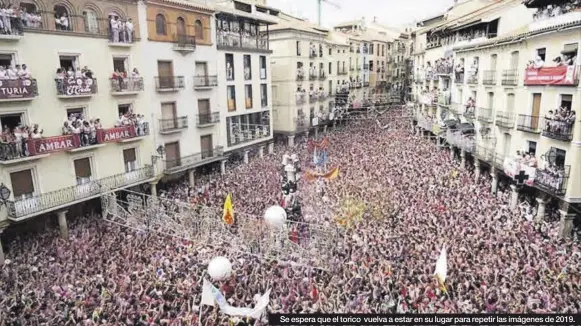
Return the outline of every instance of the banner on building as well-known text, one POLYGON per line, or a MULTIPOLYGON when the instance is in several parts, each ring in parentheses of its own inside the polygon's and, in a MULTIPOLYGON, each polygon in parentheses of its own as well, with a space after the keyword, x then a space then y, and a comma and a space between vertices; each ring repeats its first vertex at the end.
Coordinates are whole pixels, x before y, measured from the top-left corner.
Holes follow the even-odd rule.
POLYGON ((525 184, 529 186, 533 186, 537 168, 522 164, 513 158, 505 158, 503 165, 503 169, 506 175, 511 178, 515 180, 520 184, 525 184))
POLYGON ((525 79, 524 84, 528 86, 541 85, 578 85, 576 66, 557 66, 555 67, 543 67, 539 69, 533 68, 526 69, 525 74, 525 79))

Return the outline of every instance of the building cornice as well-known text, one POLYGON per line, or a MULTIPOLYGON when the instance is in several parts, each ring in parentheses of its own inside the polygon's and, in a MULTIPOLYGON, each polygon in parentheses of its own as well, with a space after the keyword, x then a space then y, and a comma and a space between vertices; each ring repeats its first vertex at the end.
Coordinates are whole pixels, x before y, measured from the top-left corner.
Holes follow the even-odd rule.
POLYGON ((178 0, 144 0, 144 2, 147 6, 147 4, 157 5, 167 7, 179 9, 183 9, 189 11, 206 14, 212 14, 215 12, 212 8, 204 6, 191 2, 182 1, 178 0))

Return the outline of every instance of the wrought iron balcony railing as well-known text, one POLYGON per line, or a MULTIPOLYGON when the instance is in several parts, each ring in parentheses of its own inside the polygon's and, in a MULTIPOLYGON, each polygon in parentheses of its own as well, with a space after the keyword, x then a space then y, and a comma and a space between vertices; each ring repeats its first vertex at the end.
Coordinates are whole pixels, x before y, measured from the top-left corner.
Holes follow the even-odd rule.
POLYGON ((502 77, 501 84, 504 86, 517 86, 518 84, 518 70, 516 69, 508 69, 502 71, 502 77))
POLYGON ((165 169, 166 173, 176 172, 185 168, 190 168, 207 161, 218 158, 223 156, 224 154, 223 146, 217 146, 212 149, 204 151, 187 156, 173 159, 167 159, 164 161, 165 165, 165 169))
POLYGON ((297 76, 296 80, 299 81, 303 81, 305 77, 304 74, 304 73, 302 74, 297 74, 297 76))
POLYGON ((539 133, 542 128, 542 120, 543 119, 538 116, 520 114, 518 115, 517 126, 517 130, 534 133, 539 133))
POLYGON ((545 120, 542 133, 543 136, 549 138, 567 142, 571 141, 573 137, 574 120, 563 120, 551 119, 546 116, 545 120))
POLYGON ((162 133, 175 131, 188 128, 188 117, 186 116, 181 116, 183 117, 178 117, 166 119, 159 119, 160 131, 162 133))
POLYGON ((143 77, 128 77, 124 78, 121 77, 117 78, 110 78, 111 90, 112 94, 122 94, 135 93, 143 91, 144 87, 143 82, 143 77))
POLYGON ((174 50, 179 51, 194 51, 196 48, 196 40, 195 36, 188 35, 184 34, 176 34, 174 35, 175 39, 174 50))
POLYGON ((469 72, 466 82, 468 83, 466 84, 478 84, 478 81, 479 75, 478 71, 474 72, 469 72))
POLYGON ((213 87, 218 85, 217 76, 218 75, 207 75, 203 76, 194 76, 194 88, 206 88, 213 87))
POLYGON ((496 70, 486 70, 482 73, 484 73, 483 78, 483 84, 486 85, 496 85, 496 70))
POLYGON ((455 73, 455 77, 454 79, 455 83, 464 83, 464 73, 455 73))
POLYGON ((499 170, 503 170, 504 168, 505 155, 501 153, 496 152, 494 155, 494 162, 493 160, 494 167, 495 167, 499 170))
POLYGON ((309 103, 314 103, 318 101, 318 96, 314 95, 309 95, 309 103))
POLYGON ((197 115, 197 125, 200 126, 212 124, 217 123, 220 121, 220 113, 218 112, 215 112, 211 113, 202 113, 197 115))
POLYGON ((316 80, 318 77, 319 76, 315 73, 310 73, 309 76, 309 80, 316 80))
POLYGON ((476 156, 480 159, 484 161, 489 163, 493 163, 494 161, 495 153, 494 149, 484 145, 477 145, 476 148, 476 156))
POLYGON ((561 168, 547 169, 537 169, 534 182, 537 187, 553 195, 559 196, 563 196, 566 194, 568 181, 570 174, 571 165, 567 165, 561 168))
POLYGON ((37 83, 36 79, 24 78, 19 79, 4 79, 0 80, 0 102, 19 101, 26 100, 30 100, 38 96, 38 90, 37 83))
POLYGON ((365 71, 369 70, 369 65, 368 64, 364 64, 363 68, 365 71))
POLYGON ((496 126, 497 126, 510 129, 514 127, 515 114, 511 112, 498 111, 496 115, 496 126))
POLYGON ((7 202, 8 212, 8 216, 13 219, 18 219, 47 212, 79 202, 90 199, 115 190, 129 186, 140 184, 154 178, 154 170, 152 166, 148 165, 143 168, 138 169, 128 172, 118 174, 100 179, 92 180, 90 182, 36 195, 32 197, 7 202))
POLYGON ((156 76, 155 79, 156 86, 156 90, 161 91, 175 91, 180 90, 185 88, 185 82, 183 76, 156 76))
POLYGON ((81 77, 77 78, 74 77, 68 78, 61 79, 59 78, 55 79, 57 94, 58 97, 82 97, 91 96, 97 93, 98 89, 97 84, 97 80, 94 78, 81 77))
POLYGON ((439 65, 437 65, 436 68, 436 74, 443 75, 448 75, 452 74, 454 69, 453 66, 439 65))
POLYGON ((306 98, 305 94, 295 94, 296 99, 296 103, 297 105, 301 105, 305 103, 305 96, 306 98))
POLYGON ((477 116, 477 120, 484 123, 492 123, 494 119, 493 110, 494 109, 484 108, 478 108, 477 116))

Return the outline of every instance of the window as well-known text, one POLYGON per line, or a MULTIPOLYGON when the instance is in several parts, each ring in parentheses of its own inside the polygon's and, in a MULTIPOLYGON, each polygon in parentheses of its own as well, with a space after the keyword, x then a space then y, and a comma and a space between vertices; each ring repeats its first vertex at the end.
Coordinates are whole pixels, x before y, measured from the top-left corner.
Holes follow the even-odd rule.
POLYGON ((340 61, 338 61, 336 62, 337 68, 337 74, 340 74, 340 61))
POLYGON ((572 109, 572 95, 566 94, 561 94, 561 99, 560 106, 570 110, 572 109))
POLYGON ((329 89, 329 95, 332 95, 333 91, 333 81, 331 80, 330 79, 328 83, 329 87, 328 85, 329 89))
POLYGON ((206 135, 200 136, 200 142, 201 148, 202 154, 201 152, 202 159, 204 159, 213 155, 213 141, 211 133, 210 135, 206 135))
POLYGON ((510 64, 510 69, 519 69, 518 65, 519 61, 519 51, 515 51, 511 53, 510 64))
POLYGON ((123 155, 125 170, 126 173, 134 171, 138 168, 136 156, 136 149, 134 148, 131 148, 123 150, 123 155))
POLYGON ((92 177, 90 158, 84 158, 80 159, 74 160, 74 167, 76 178, 77 185, 80 185, 85 184, 91 181, 91 175, 92 177))
POLYGON ((131 104, 119 104, 118 107, 118 115, 126 115, 132 113, 132 111, 131 104))
POLYGON ((123 57, 122 58, 118 57, 114 57, 113 60, 114 71, 117 72, 124 72, 126 73, 128 71, 127 66, 127 58, 123 57))
POLYGON ((200 20, 196 20, 195 23, 194 27, 195 29, 195 35, 196 39, 204 40, 204 30, 202 22, 200 20))
POLYGON ((23 116, 22 114, 6 114, 4 115, 0 115, 0 129, 4 131, 5 130, 4 128, 11 131, 16 127, 20 125, 25 125, 24 121, 23 116))
POLYGON ((78 56, 62 55, 60 55, 59 58, 60 68, 64 69, 66 71, 71 70, 75 70, 79 67, 78 56))
POLYGON ((249 55, 245 55, 243 56, 244 66, 244 80, 250 80, 252 79, 251 64, 251 56, 249 55))
POLYGON ((96 12, 94 10, 90 9, 86 9, 83 13, 84 22, 85 26, 85 30, 87 33, 98 34, 99 30, 99 25, 96 12))
POLYGON ((536 56, 540 57, 543 61, 546 61, 546 48, 540 48, 536 50, 536 56))
POLYGON ((510 112, 514 112, 515 104, 515 96, 513 93, 509 93, 508 95, 507 93, 506 111, 510 113, 510 112))
POLYGON ((527 153, 528 153, 533 156, 536 156, 537 142, 533 141, 527 141, 527 153))
POLYGON ((259 57, 260 69, 260 79, 265 79, 267 78, 266 69, 266 58, 265 56, 261 56, 259 57))
POLYGON ((185 21, 182 17, 178 17, 176 21, 176 32, 178 37, 187 35, 186 34, 186 25, 185 21))
MULTIPOLYGON (((333 48, 329 47, 329 52, 328 50, 329 55, 332 55, 332 49, 333 48)), ((338 49, 338 51, 339 51, 339 50, 338 49)))
POLYGON ((11 181, 13 195, 15 200, 29 198, 33 196, 35 190, 33 181, 32 170, 28 168, 28 170, 19 171, 10 173, 10 177, 11 181))
POLYGON ((71 31, 72 29, 72 25, 70 22, 70 14, 65 6, 59 5, 55 5, 53 9, 54 14, 55 18, 55 29, 61 31, 71 31))
POLYGON ((555 154, 555 159, 554 163, 557 167, 562 168, 564 168, 565 164, 566 155, 566 151, 564 150, 553 147, 551 147, 551 152, 554 152, 555 154))
POLYGON ((296 52, 297 56, 301 56, 301 52, 300 41, 296 41, 296 52))
POLYGON ((332 62, 329 62, 328 67, 328 74, 331 75, 332 73, 332 62))
POLYGON ((228 98, 227 99, 228 111, 231 112, 236 111, 236 104, 235 87, 233 86, 228 86, 227 89, 227 94, 228 98))
POLYGON ((245 85, 245 105, 246 109, 252 109, 253 105, 252 100, 252 85, 245 85))
POLYGON ((268 99, 267 88, 267 84, 261 84, 261 106, 262 108, 266 108, 268 105, 268 99))
POLYGON ((498 57, 497 54, 492 54, 490 58, 490 70, 494 71, 495 69, 496 71, 497 61, 498 57))
POLYGON ((76 108, 70 108, 66 109, 66 116, 70 121, 72 118, 77 119, 84 119, 86 116, 84 107, 80 107, 76 108))
POLYGON ((226 79, 230 81, 233 80, 234 80, 234 69, 233 54, 227 53, 226 55, 225 53, 226 63, 226 79))
POLYGON ((161 14, 157 14, 155 21, 156 30, 156 34, 159 35, 167 35, 167 30, 166 21, 165 17, 161 14))

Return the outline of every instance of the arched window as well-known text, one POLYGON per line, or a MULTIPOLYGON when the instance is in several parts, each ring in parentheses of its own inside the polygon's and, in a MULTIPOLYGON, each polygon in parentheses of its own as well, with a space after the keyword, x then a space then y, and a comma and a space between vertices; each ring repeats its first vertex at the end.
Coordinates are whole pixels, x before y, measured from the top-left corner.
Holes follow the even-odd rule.
POLYGON ((25 14, 21 16, 25 18, 22 21, 25 27, 32 28, 37 28, 41 26, 42 22, 42 16, 38 13, 38 9, 35 3, 21 2, 20 5, 21 9, 25 14))
POLYGON ((85 26, 85 31, 88 33, 98 34, 99 30, 99 26, 97 13, 94 10, 90 9, 86 9, 83 13, 84 22, 85 26))
POLYGON ((195 35, 196 39, 204 39, 204 30, 202 22, 200 20, 196 20, 195 23, 195 35))
POLYGON ((55 5, 53 9, 53 11, 55 14, 55 26, 56 30, 67 31, 71 31, 72 29, 72 25, 70 19, 70 14, 65 6, 61 5, 55 5))
POLYGON ((167 30, 166 21, 165 17, 161 14, 157 14, 155 22, 156 26, 156 34, 159 35, 167 35, 167 30))
POLYGON ((186 26, 185 21, 182 17, 178 17, 177 19, 176 26, 177 35, 180 36, 186 35, 186 26))

